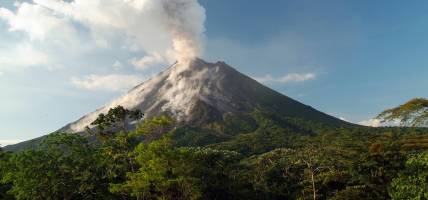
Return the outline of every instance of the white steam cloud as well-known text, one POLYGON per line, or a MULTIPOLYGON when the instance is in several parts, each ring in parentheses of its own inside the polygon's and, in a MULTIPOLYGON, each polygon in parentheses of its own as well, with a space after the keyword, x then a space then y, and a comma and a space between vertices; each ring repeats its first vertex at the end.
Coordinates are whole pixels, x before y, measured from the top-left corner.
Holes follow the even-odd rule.
MULTIPOLYGON (((122 42, 127 49, 144 51, 149 56, 160 55, 156 61, 185 63, 202 54, 205 28, 204 24, 206 17, 204 8, 195 0, 77 0, 71 1, 67 0, 34 0, 30 3, 18 3, 16 11, 0 8, 0 18, 8 22, 11 31, 19 31, 27 33, 32 40, 50 40, 48 34, 52 31, 60 33, 70 40, 80 36, 79 32, 87 32, 92 39, 100 47, 112 47, 114 42, 122 42)), ((151 60, 142 58, 135 58, 135 60, 151 60)))

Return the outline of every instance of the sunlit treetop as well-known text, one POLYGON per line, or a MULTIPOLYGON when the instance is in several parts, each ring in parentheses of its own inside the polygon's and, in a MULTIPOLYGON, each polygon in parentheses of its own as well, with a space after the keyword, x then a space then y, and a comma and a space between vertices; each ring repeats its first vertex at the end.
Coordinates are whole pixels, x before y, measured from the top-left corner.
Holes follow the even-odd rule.
POLYGON ((420 98, 415 98, 397 107, 390 109, 384 111, 377 116, 377 119, 381 119, 383 123, 386 122, 399 121, 402 126, 408 126, 417 127, 428 126, 428 99, 420 98))

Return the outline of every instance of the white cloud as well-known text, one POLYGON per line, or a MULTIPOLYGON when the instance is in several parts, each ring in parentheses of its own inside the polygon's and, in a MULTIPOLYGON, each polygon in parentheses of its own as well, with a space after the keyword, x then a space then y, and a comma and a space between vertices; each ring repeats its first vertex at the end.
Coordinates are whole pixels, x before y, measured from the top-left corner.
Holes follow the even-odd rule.
POLYGON ((95 91, 123 91, 131 88, 137 85, 142 82, 144 78, 139 76, 133 75, 112 74, 108 75, 90 75, 83 78, 73 77, 69 80, 75 87, 86 90, 95 91))
POLYGON ((124 66, 123 65, 120 61, 116 60, 113 64, 112 67, 113 65, 113 69, 118 70, 122 69, 124 66))
POLYGON ((340 120, 348 122, 350 121, 344 117, 339 117, 340 120))
POLYGON ((0 147, 1 147, 9 145, 16 144, 20 142, 22 142, 22 140, 6 140, 0 139, 0 147))
POLYGON ((131 59, 130 62, 132 65, 138 69, 143 70, 145 70, 155 65, 155 64, 164 63, 165 61, 160 54, 156 53, 154 53, 149 55, 148 55, 141 58, 140 59, 136 58, 131 59))
POLYGON ((0 18, 6 21, 9 25, 9 31, 21 31, 27 33, 31 40, 42 40, 53 39, 52 36, 61 39, 61 42, 69 41, 73 41, 75 36, 76 31, 68 19, 64 17, 57 14, 51 10, 36 4, 23 3, 21 4, 17 4, 18 7, 15 13, 9 10, 4 8, 0 8, 0 18))
POLYGON ((7 38, 0 38, 1 45, 0 48, 0 70, 7 71, 18 71, 24 68, 33 67, 41 67, 49 69, 57 68, 58 66, 62 66, 67 62, 65 60, 87 51, 90 41, 83 41, 79 36, 71 20, 65 16, 43 6, 31 3, 21 3, 15 2, 16 10, 10 10, 6 8, 0 7, 0 21, 4 21, 8 25, 8 30, 0 30, 3 35, 13 35, 13 37, 7 38), (25 34, 16 34, 16 32, 20 32, 25 34))
MULTIPOLYGON (((9 42, 0 37, 0 69, 27 66, 63 66, 67 65, 80 66, 81 63, 86 66, 90 64, 79 62, 79 60, 87 60, 85 56, 91 56, 99 54, 128 53, 147 55, 149 56, 141 58, 135 55, 134 64, 144 69, 156 63, 165 62, 173 63, 178 60, 184 62, 203 53, 205 10, 196 0, 105 0, 101 1, 87 0, 61 1, 57 0, 34 0, 15 4, 16 9, 11 9, 0 6, 0 21, 4 21, 8 28, 9 32, 20 32, 25 34, 12 34, 15 41, 9 42), (26 44, 25 48, 15 48, 16 44, 26 44)), ((119 64, 115 63, 114 68, 119 70, 119 64)), ((0 30, 6 34, 6 30, 0 30)))
POLYGON ((202 42, 204 35, 205 9, 199 4, 197 0, 107 0, 99 1, 77 0, 71 2, 52 0, 34 0, 34 6, 42 6, 53 11, 64 19, 70 19, 88 28, 93 39, 102 46, 108 47, 113 39, 115 38, 128 44, 136 44, 147 53, 159 52, 171 62, 178 60, 186 61, 184 60, 200 55, 202 51, 202 42))
POLYGON ((382 120, 376 119, 367 119, 369 120, 364 120, 357 123, 364 126, 377 127, 381 127, 396 126, 400 126, 400 122, 399 121, 387 122, 386 123, 381 121, 382 120))
POLYGON ((343 117, 343 115, 342 114, 332 113, 327 113, 327 114, 335 117, 343 121, 349 122, 352 123, 347 117, 343 117))
POLYGON ((364 120, 357 123, 364 126, 377 127, 381 126, 381 120, 377 119, 367 119, 369 120, 364 120))
POLYGON ((4 70, 8 70, 27 67, 38 66, 43 65, 47 65, 51 63, 51 59, 46 53, 36 49, 29 43, 18 44, 15 48, 7 49, 0 49, 0 69, 4 70))
POLYGON ((293 73, 278 77, 273 77, 273 76, 269 74, 262 77, 255 77, 254 79, 262 83, 268 83, 272 82, 279 83, 301 82, 303 82, 316 79, 316 74, 312 73, 299 74, 297 73, 293 73))

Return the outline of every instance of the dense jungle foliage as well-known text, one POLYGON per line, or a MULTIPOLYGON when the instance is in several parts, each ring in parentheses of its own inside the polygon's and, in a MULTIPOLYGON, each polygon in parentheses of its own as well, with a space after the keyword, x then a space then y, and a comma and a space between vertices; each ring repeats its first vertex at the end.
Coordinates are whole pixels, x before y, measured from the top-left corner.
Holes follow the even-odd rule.
POLYGON ((297 119, 283 117, 259 110, 247 115, 227 115, 220 121, 214 121, 198 126, 183 125, 166 116, 162 116, 141 120, 135 130, 130 131, 125 128, 125 121, 139 120, 141 113, 127 110, 120 106, 101 116, 92 124, 97 128, 89 129, 86 135, 55 133, 50 135, 34 148, 30 148, 16 152, 0 152, 0 199, 36 200, 79 199, 238 199, 408 199, 428 199, 428 128, 372 128, 356 126, 333 127, 297 119))

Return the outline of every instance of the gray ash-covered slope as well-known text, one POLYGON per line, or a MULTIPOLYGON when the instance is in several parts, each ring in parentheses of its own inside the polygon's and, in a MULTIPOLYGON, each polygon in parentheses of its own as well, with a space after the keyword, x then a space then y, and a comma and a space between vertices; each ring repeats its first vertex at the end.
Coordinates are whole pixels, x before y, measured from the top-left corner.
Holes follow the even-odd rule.
POLYGON ((210 118, 219 118, 226 113, 235 113, 250 112, 257 108, 261 108, 270 110, 282 115, 299 118, 316 122, 325 123, 335 125, 340 125, 344 123, 343 121, 318 111, 306 105, 300 103, 273 90, 242 74, 223 62, 211 63, 206 62, 200 59, 197 59, 185 66, 176 64, 164 71, 134 88, 126 94, 102 108, 85 116, 77 121, 72 123, 61 129, 61 131, 68 132, 81 132, 94 121, 99 114, 107 112, 109 108, 115 107, 119 105, 123 106, 129 109, 139 109, 148 117, 158 115, 164 113, 175 117, 178 121, 191 123, 203 120, 198 113, 201 107, 208 108, 211 114, 210 118))
MULTIPOLYGON (((318 111, 309 106, 305 105, 275 91, 242 74, 223 62, 211 63, 206 62, 200 59, 196 59, 186 65, 176 64, 134 88, 124 95, 105 106, 60 129, 61 132, 80 133, 95 120, 98 115, 102 113, 106 113, 109 109, 120 105, 132 110, 139 109, 144 113, 146 117, 155 116, 161 114, 168 114, 174 117, 179 121, 184 123, 195 124, 203 123, 210 120, 221 120, 225 114, 231 114, 249 113, 257 109, 261 109, 271 111, 279 115, 297 118, 314 122, 337 126, 344 125, 348 125, 348 123, 318 111)), ((14 149, 12 146, 8 148, 14 149)))

